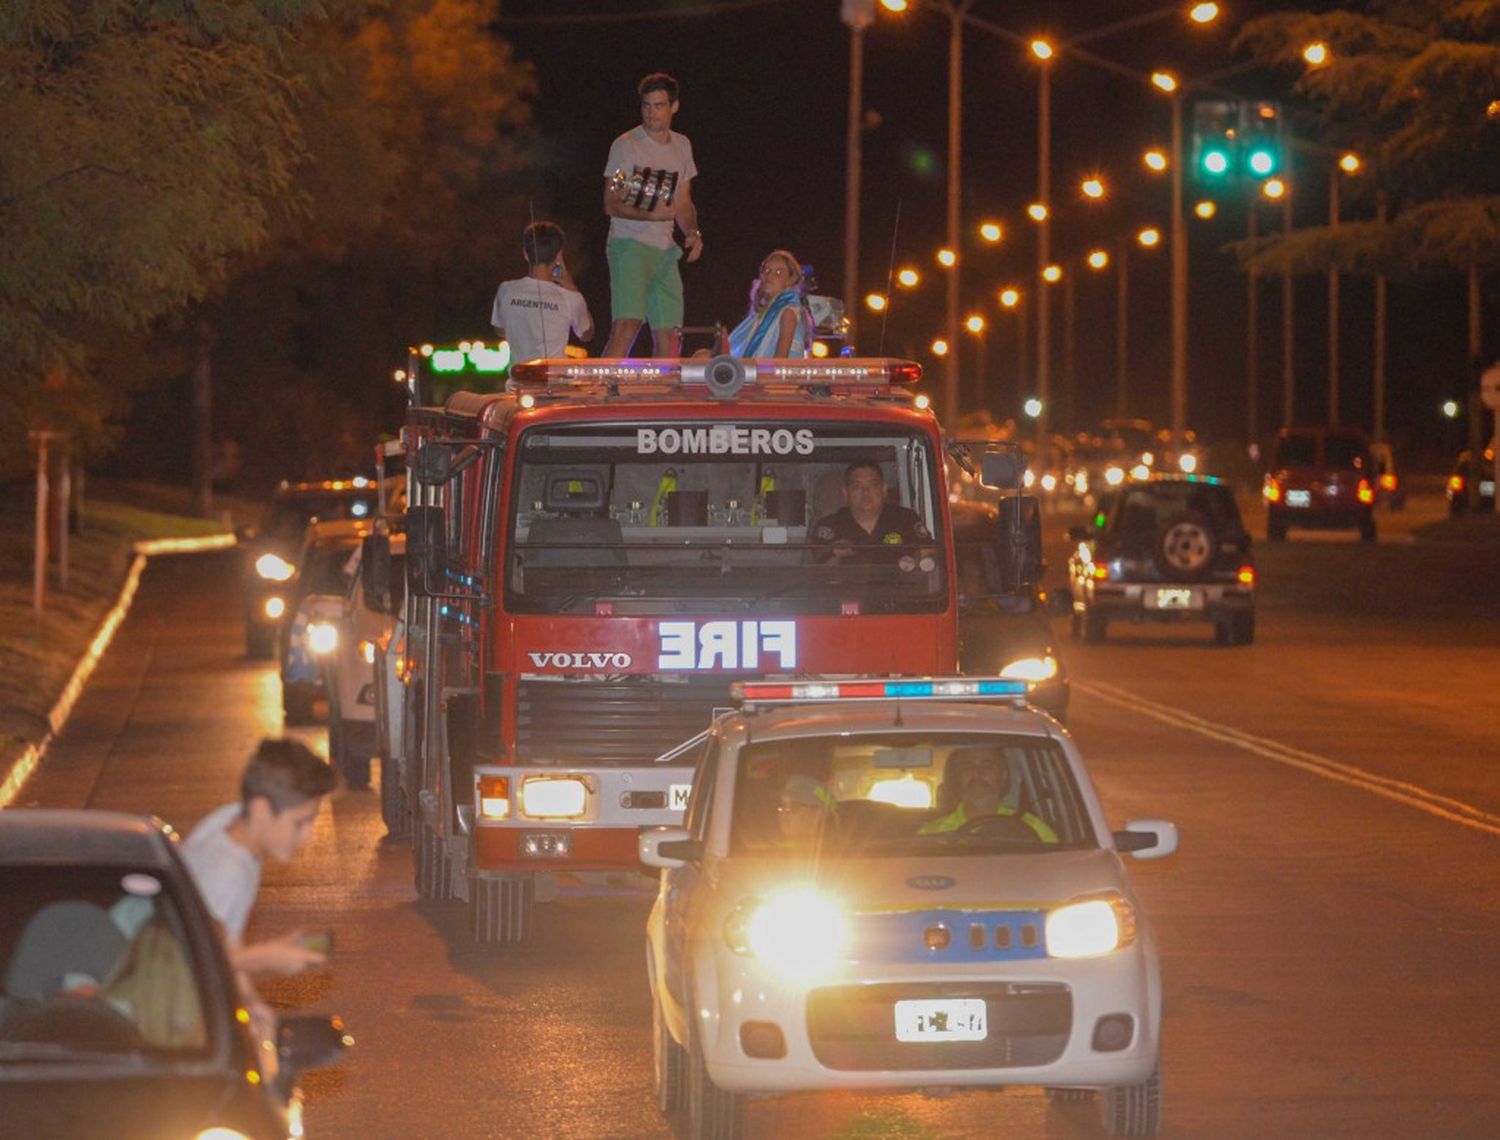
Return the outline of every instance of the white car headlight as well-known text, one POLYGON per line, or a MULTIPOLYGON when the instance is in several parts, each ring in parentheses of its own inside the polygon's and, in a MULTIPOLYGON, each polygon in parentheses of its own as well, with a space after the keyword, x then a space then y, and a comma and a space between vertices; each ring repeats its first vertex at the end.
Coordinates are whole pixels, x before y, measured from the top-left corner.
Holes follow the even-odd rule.
POLYGON ((1179 457, 1178 464, 1181 471, 1185 473, 1194 473, 1199 462, 1195 454, 1189 452, 1184 454, 1179 457))
POLYGON ((732 950, 758 959, 775 972, 791 980, 810 981, 828 975, 845 955, 848 931, 842 908, 831 896, 812 888, 798 887, 775 893, 765 900, 749 902, 736 909, 725 923, 725 938, 732 950))
POLYGON ((1058 907, 1048 914, 1045 925, 1046 946, 1049 957, 1069 959, 1099 956, 1111 953, 1135 941, 1136 930, 1134 910, 1123 898, 1111 896, 1072 903, 1058 907))
POLYGON ((1106 483, 1111 486, 1119 486, 1125 481, 1125 472, 1123 468, 1119 466, 1110 466, 1105 470, 1104 475, 1106 483))
POLYGON ((576 777, 529 777, 523 780, 520 790, 521 815, 535 819, 577 819, 585 816, 589 787, 583 779, 576 777))
POLYGON ((338 643, 338 629, 333 623, 325 621, 315 621, 308 624, 306 631, 307 644, 310 651, 315 654, 325 655, 333 652, 338 643))
POLYGON ((275 553, 266 553, 259 557, 255 564, 255 570, 260 577, 267 580, 280 582, 286 581, 292 577, 295 571, 294 566, 285 559, 275 553))
POLYGON ((1033 684, 1044 682, 1058 675, 1058 662, 1051 655, 1022 658, 1012 661, 1001 670, 1000 676, 1014 680, 1024 680, 1033 684))

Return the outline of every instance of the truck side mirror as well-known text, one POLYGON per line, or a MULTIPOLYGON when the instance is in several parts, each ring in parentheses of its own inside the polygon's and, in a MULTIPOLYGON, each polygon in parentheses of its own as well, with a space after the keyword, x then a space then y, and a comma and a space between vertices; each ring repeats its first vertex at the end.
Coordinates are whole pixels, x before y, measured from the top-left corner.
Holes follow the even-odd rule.
POLYGON ((363 539, 360 561, 363 604, 368 611, 390 615, 395 609, 392 596, 392 561, 389 535, 374 532, 363 539))
POLYGON ((445 575, 447 564, 446 537, 446 524, 443 507, 437 506, 411 506, 407 512, 407 586, 413 595, 428 597, 445 593, 445 575))
POLYGON ((998 489, 1014 489, 1019 490, 1026 467, 1024 456, 1012 451, 987 451, 981 455, 981 483, 986 487, 998 489))
POLYGON ((1004 499, 998 504, 996 520, 998 549, 1002 576, 1009 591, 1016 591, 1040 581, 1042 571, 1042 538, 1039 501, 1035 496, 1017 495, 1004 499))

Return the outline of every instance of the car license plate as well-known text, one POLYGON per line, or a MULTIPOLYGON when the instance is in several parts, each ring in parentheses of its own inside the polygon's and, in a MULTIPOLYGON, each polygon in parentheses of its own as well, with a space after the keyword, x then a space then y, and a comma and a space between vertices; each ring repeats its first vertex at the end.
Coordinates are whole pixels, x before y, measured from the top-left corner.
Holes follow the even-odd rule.
POLYGON ((685 811, 688 805, 692 784, 673 784, 669 786, 668 799, 668 809, 675 811, 685 811))
POLYGON ((1163 587, 1155 590, 1155 606, 1159 609, 1193 609, 1200 608, 1201 602, 1197 591, 1184 587, 1169 588, 1163 587))
POLYGON ((894 1007, 896 1037, 899 1042, 928 1042, 983 1041, 987 1035, 987 1017, 986 1002, 982 999, 897 1000, 894 1007))
POLYGON ((1305 508, 1311 506, 1311 492, 1307 490, 1294 490, 1286 491, 1286 503, 1288 507, 1305 508))

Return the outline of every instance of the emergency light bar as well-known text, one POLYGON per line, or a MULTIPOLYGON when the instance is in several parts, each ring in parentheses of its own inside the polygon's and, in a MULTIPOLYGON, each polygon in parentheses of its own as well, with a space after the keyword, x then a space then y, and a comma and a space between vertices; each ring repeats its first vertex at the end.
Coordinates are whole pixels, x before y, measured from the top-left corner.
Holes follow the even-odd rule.
MULTIPOLYGON (((727 358, 699 361, 683 361, 672 359, 549 359, 516 363, 511 370, 511 382, 519 388, 555 391, 569 387, 595 387, 599 385, 689 387, 710 388, 709 370, 727 358)), ((763 387, 887 388, 894 385, 911 385, 921 381, 921 366, 915 362, 883 358, 845 358, 818 360, 743 359, 735 362, 744 372, 744 384, 763 387)))
POLYGON ((1011 700, 1024 699, 1030 687, 1026 681, 994 677, 950 677, 946 678, 790 682, 738 682, 731 685, 731 699, 741 707, 769 703, 804 703, 846 700, 883 700, 890 699, 935 700, 990 698, 1011 700))

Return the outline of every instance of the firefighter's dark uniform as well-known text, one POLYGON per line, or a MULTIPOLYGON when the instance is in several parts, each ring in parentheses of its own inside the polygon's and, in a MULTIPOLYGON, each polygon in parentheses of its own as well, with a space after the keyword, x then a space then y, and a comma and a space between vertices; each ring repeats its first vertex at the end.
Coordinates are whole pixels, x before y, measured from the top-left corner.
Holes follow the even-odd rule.
MULTIPOLYGON (((865 564, 895 563, 902 555, 915 555, 914 546, 931 542, 932 536, 916 513, 899 505, 885 504, 873 531, 867 532, 854 518, 847 506, 817 521, 812 531, 812 545, 819 547, 849 546, 855 548, 842 562, 865 564)), ((819 563, 830 561, 834 555, 831 549, 818 551, 814 559, 819 563)))

